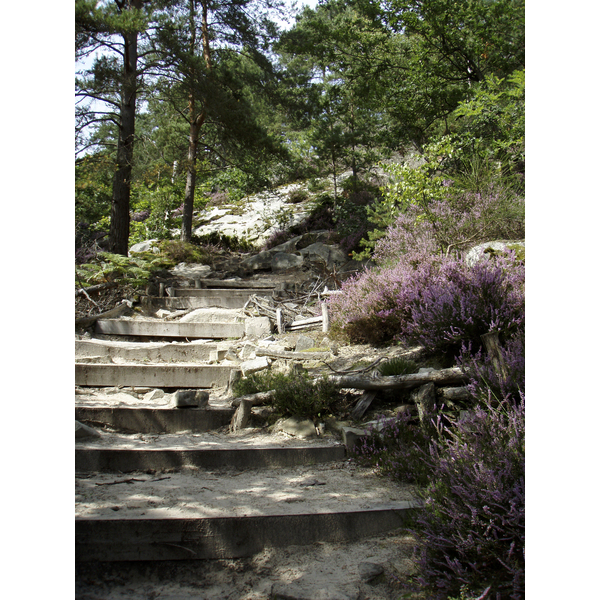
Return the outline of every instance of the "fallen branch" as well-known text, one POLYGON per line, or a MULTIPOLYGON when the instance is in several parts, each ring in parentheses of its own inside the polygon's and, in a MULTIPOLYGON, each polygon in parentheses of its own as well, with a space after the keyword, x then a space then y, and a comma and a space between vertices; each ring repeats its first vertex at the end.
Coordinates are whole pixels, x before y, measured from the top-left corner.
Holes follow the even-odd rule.
POLYGON ((331 358, 331 352, 323 352, 317 351, 313 352, 309 351, 304 352, 282 351, 271 350, 267 348, 257 348, 255 352, 257 357, 264 356, 274 358, 279 358, 295 360, 323 360, 331 358))
POLYGON ((96 482, 96 486, 114 485, 121 484, 131 484, 135 482, 155 482, 170 479, 170 477, 166 476, 168 477, 163 477, 150 480, 146 479, 142 479, 130 478, 122 480, 118 480, 111 482, 96 482))
POLYGON ((379 377, 375 378, 360 377, 349 375, 338 375, 328 376, 328 381, 333 383, 340 388, 348 388, 378 391, 379 390, 406 389, 411 389, 431 382, 437 385, 452 385, 464 383, 469 378, 457 367, 429 372, 405 375, 379 377))
POLYGON ((275 395, 275 390, 271 390, 269 391, 256 393, 243 396, 232 399, 231 403, 232 407, 236 407, 240 405, 242 401, 246 401, 251 402, 252 406, 256 406, 264 404, 273 399, 275 395))
POLYGON ((87 293, 91 293, 102 290, 117 287, 117 282, 107 282, 100 284, 96 285, 85 288, 76 289, 75 294, 76 297, 82 295, 87 295, 87 293))
POLYGON ((130 307, 127 304, 123 303, 116 307, 104 313, 93 316, 76 319, 75 324, 76 327, 85 328, 89 327, 94 324, 97 320, 102 319, 107 319, 116 317, 120 316, 129 310, 130 307))

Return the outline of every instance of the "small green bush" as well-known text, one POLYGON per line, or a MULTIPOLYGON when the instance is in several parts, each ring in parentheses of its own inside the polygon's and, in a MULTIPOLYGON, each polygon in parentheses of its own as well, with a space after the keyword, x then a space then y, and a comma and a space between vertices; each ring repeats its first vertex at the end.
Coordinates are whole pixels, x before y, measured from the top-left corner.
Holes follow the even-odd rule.
POLYGON ((308 194, 306 190, 300 189, 296 189, 291 192, 288 196, 288 202, 294 204, 303 202, 308 199, 308 194))
POLYGON ((403 357, 396 357, 382 363, 379 367, 378 370, 381 376, 391 376, 411 374, 416 372, 418 368, 415 362, 403 357))
POLYGON ((161 252, 167 260, 178 264, 182 262, 191 263, 204 263, 207 258, 206 253, 199 247, 191 243, 178 240, 166 240, 161 242, 159 247, 161 252))
POLYGON ((253 374, 237 382, 234 386, 234 395, 239 396, 272 390, 276 390, 273 405, 277 413, 281 416, 297 416, 315 419, 331 412, 334 406, 340 399, 340 393, 336 385, 325 379, 313 381, 306 372, 286 374, 280 373, 273 373, 269 371, 253 374))

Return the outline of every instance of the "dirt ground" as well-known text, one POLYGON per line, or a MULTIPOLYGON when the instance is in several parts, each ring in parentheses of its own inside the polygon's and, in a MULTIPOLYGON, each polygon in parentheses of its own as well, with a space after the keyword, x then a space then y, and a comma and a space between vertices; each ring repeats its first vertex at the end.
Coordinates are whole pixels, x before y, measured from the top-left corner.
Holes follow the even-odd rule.
MULTIPOLYGON (((322 543, 284 548, 267 548, 251 558, 224 560, 106 563, 77 563, 76 568, 76 600, 276 600, 396 600, 400 598, 424 600, 424 596, 413 592, 405 596, 407 586, 416 572, 414 560, 415 540, 401 530, 350 543, 322 543)), ((411 500, 410 488, 381 480, 372 473, 345 461, 340 465, 321 465, 286 475, 283 471, 271 481, 257 481, 264 474, 244 472, 232 477, 223 477, 221 473, 198 472, 194 478, 180 473, 126 474, 122 478, 140 479, 132 484, 111 484, 121 478, 112 474, 99 474, 76 479, 78 510, 81 515, 109 516, 115 507, 137 516, 152 511, 159 511, 170 503, 179 503, 182 513, 202 507, 203 511, 222 510, 223 486, 238 490, 253 501, 248 510, 256 511, 276 500, 287 506, 293 501, 309 506, 311 498, 320 496, 335 506, 343 502, 345 496, 362 495, 365 507, 376 501, 411 500), (182 492, 181 485, 192 486, 189 490, 182 492)), ((366 346, 341 346, 335 359, 320 368, 329 371, 363 367, 384 356, 404 353, 407 349, 378 349, 366 346)), ((107 311, 133 295, 133 291, 116 288, 93 295, 94 304, 84 297, 76 298, 76 318, 107 311)), ((210 404, 224 406, 230 403, 224 390, 213 390, 210 404)), ((145 436, 140 434, 124 441, 130 444, 145 444, 145 436)), ((292 347, 298 334, 287 334, 283 337, 292 347)), ((305 332, 320 341, 325 334, 317 332, 305 332)), ((385 407, 375 402, 373 409, 385 413, 385 407)), ((131 405, 131 396, 123 396, 123 405, 131 405)), ((96 403, 101 406, 106 400, 97 397, 96 403)), ((241 434, 239 443, 250 443, 241 434)), ((219 434, 214 433, 204 437, 213 436, 215 444, 219 434)), ((114 407, 117 397, 109 400, 114 407)))
POLYGON ((391 532, 354 543, 318 543, 307 546, 291 546, 287 548, 268 548, 250 558, 230 560, 181 561, 124 563, 79 563, 76 568, 76 600, 253 600, 289 599, 300 600, 397 600, 402 597, 418 600, 425 600, 425 596, 415 593, 405 596, 406 590, 404 586, 416 572, 413 556, 414 541, 410 536, 397 532, 391 532))

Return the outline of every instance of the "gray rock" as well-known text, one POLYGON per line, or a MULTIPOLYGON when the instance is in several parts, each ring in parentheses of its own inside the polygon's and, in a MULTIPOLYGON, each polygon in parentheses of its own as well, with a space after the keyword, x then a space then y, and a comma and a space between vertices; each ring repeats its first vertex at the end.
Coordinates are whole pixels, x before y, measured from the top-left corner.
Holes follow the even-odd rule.
POLYGON ((153 250, 152 246, 156 243, 158 243, 158 239, 153 239, 141 242, 133 245, 130 249, 128 253, 135 253, 151 251, 157 251, 159 249, 153 250))
POLYGON ((252 271, 259 270, 270 270, 272 262, 272 252, 266 251, 247 258, 240 262, 240 266, 244 268, 252 271))
POLYGON ((370 582, 384 572, 384 567, 380 564, 368 562, 364 562, 359 565, 358 570, 361 579, 366 582, 370 582))
POLYGON ((478 262, 487 254, 501 253, 510 249, 518 251, 522 248, 524 252, 525 247, 525 243, 523 240, 517 241, 495 240, 497 241, 491 241, 480 244, 470 249, 465 256, 465 261, 467 265, 472 266, 478 262))
POLYGON ((165 395, 163 390, 159 389, 155 389, 145 394, 143 398, 146 402, 155 400, 163 398, 165 395))
POLYGON ((256 358, 256 347, 252 344, 244 344, 239 354, 240 359, 245 360, 251 360, 256 358))
POLYGON ((250 374, 269 368, 270 364, 268 357, 260 357, 255 359, 247 361, 240 364, 240 368, 244 377, 250 374))
POLYGON ((102 437, 100 433, 94 429, 88 426, 83 424, 76 420, 75 423, 75 439, 90 438, 97 438, 102 437))
POLYGON ((253 317, 255 318, 250 318, 245 321, 245 335, 248 337, 253 337, 260 338, 272 334, 273 326, 271 320, 267 317, 253 317))
POLYGON ((292 254, 281 252, 274 253, 272 258, 271 265, 272 270, 284 270, 292 268, 297 268, 302 266, 304 262, 304 258, 300 255, 292 254))
POLYGON ((311 338, 307 336, 301 335, 297 340, 295 350, 299 352, 299 351, 308 350, 316 347, 316 341, 311 338))
POLYGON ((369 434, 366 430, 357 428, 349 427, 342 427, 341 429, 343 442, 347 449, 348 450, 352 450, 359 440, 369 434))
POLYGON ((320 242, 313 243, 300 251, 303 256, 309 260, 313 260, 316 258, 324 260, 328 268, 331 269, 335 266, 347 263, 349 259, 346 253, 341 250, 338 246, 330 245, 326 245, 320 242))
POLYGON ((303 236, 298 236, 291 239, 284 243, 270 249, 273 252, 281 252, 288 253, 295 252, 297 248, 299 242, 302 240, 303 236))
POLYGON ((301 419, 297 417, 290 417, 290 418, 280 421, 275 425, 274 430, 276 432, 280 431, 302 438, 309 438, 316 437, 317 433, 313 422, 308 419, 301 419))
POLYGON ((190 390, 179 390, 173 394, 173 403, 176 408, 204 408, 208 403, 209 397, 209 393, 205 391, 192 389, 190 390))

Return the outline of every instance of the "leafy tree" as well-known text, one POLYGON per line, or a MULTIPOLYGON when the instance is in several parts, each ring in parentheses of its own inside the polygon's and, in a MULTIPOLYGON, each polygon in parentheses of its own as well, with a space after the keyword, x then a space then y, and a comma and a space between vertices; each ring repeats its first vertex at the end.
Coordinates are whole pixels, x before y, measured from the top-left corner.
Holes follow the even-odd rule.
POLYGON ((139 60, 148 58, 142 46, 149 30, 153 4, 150 0, 117 0, 101 4, 88 0, 76 0, 76 57, 80 60, 93 58, 92 66, 81 72, 76 81, 76 94, 79 104, 76 114, 80 151, 90 146, 82 138, 84 132, 95 125, 113 123, 117 130, 117 145, 112 190, 109 248, 113 253, 127 255, 128 249, 131 184, 138 93, 140 89, 142 70, 139 60))
POLYGON ((359 172, 375 160, 375 148, 380 147, 383 128, 381 111, 371 101, 367 79, 362 76, 364 56, 381 44, 389 35, 369 16, 359 11, 357 2, 345 3, 335 0, 320 4, 315 11, 307 7, 298 18, 295 27, 290 31, 285 33, 277 47, 282 64, 294 67, 295 73, 302 72, 301 85, 306 98, 306 106, 302 111, 307 138, 322 160, 327 163, 334 175, 334 195, 337 196, 337 169, 340 164, 352 169, 354 190, 357 191, 359 172), (303 63, 304 71, 298 68, 299 62, 303 63))
POLYGON ((250 146, 274 151, 275 146, 258 122, 245 86, 255 89, 261 78, 268 77, 269 63, 263 52, 268 49, 270 37, 276 34, 275 25, 264 17, 259 9, 278 9, 282 4, 274 0, 224 0, 217 2, 202 0, 186 0, 172 5, 161 14, 159 31, 156 40, 156 50, 163 60, 158 89, 160 93, 159 98, 169 103, 188 127, 188 146, 185 160, 186 182, 183 207, 182 240, 191 240, 198 157, 200 149, 226 162, 230 153, 250 146))

